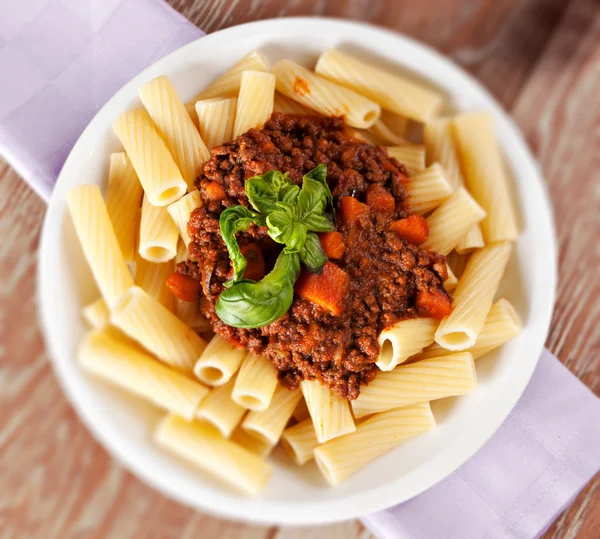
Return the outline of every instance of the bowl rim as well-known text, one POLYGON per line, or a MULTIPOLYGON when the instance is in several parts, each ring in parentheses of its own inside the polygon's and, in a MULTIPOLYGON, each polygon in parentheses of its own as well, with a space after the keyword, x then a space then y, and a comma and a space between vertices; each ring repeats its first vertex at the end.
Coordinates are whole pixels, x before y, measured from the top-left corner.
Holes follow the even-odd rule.
POLYGON ((41 235, 37 275, 38 307, 42 330, 54 372, 65 395, 80 419, 113 459, 154 489, 184 505, 225 518, 259 524, 273 524, 308 525, 331 523, 358 517, 381 510, 408 500, 433 486, 455 471, 478 451, 496 431, 512 411, 525 389, 537 364, 549 329, 556 291, 557 271, 557 251, 555 230, 549 193, 538 166, 517 126, 488 91, 474 78, 451 60, 428 46, 397 32, 365 23, 325 17, 284 17, 251 22, 227 28, 202 37, 172 52, 149 66, 130 80, 112 96, 89 123, 73 147, 58 177, 45 217, 41 235), (488 415, 486 425, 465 448, 459 442, 444 449, 446 457, 443 466, 436 457, 431 468, 406 497, 394 497, 394 487, 403 478, 398 478, 376 489, 318 503, 327 507, 316 512, 309 502, 283 502, 276 504, 263 500, 261 504, 271 508, 259 511, 256 504, 244 499, 224 498, 211 489, 213 495, 198 500, 147 468, 146 460, 132 453, 133 443, 127 436, 109 434, 116 430, 103 415, 82 404, 86 397, 73 374, 75 362, 60 359, 57 338, 51 330, 53 308, 45 298, 44 276, 51 253, 47 252, 55 221, 60 217, 56 215, 58 185, 64 183, 76 166, 75 162, 88 140, 96 139, 99 128, 113 103, 140 86, 151 69, 162 69, 164 73, 178 63, 173 61, 184 51, 191 50, 200 42, 207 46, 226 38, 233 39, 249 33, 268 33, 281 24, 300 29, 303 25, 322 26, 324 30, 343 27, 347 35, 365 34, 394 41, 399 45, 414 49, 430 59, 437 68, 448 71, 479 92, 503 129, 509 131, 520 160, 527 165, 527 175, 533 183, 540 199, 541 219, 545 220, 544 230, 549 233, 545 260, 548 270, 543 309, 537 312, 535 350, 527 350, 536 357, 527 364, 514 384, 512 396, 488 415))

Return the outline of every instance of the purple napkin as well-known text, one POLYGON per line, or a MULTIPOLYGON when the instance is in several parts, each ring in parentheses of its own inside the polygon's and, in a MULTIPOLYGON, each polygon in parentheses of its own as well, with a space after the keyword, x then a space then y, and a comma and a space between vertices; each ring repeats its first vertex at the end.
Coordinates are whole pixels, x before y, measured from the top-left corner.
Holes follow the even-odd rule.
POLYGON ((48 201, 56 179, 69 152, 83 130, 96 113, 119 88, 150 64, 179 47, 205 34, 162 0, 0 0, 0 152, 41 197, 48 201))
MULTIPOLYGON (((80 134, 102 105, 127 81, 157 59, 204 34, 161 0, 0 0, 0 152, 44 199, 48 200, 56 178, 70 150, 80 134)), ((489 442, 470 460, 451 476, 421 495, 394 508, 363 518, 363 522, 380 538, 430 538, 461 539, 532 538, 543 532, 600 468, 600 401, 546 350, 543 355, 528 388, 511 415, 489 442)))
POLYGON ((546 349, 525 392, 507 420, 479 452, 453 474, 424 493, 400 505, 362 518, 363 523, 381 539, 450 538, 464 539, 533 538, 542 534, 600 468, 600 400, 573 375, 546 349))

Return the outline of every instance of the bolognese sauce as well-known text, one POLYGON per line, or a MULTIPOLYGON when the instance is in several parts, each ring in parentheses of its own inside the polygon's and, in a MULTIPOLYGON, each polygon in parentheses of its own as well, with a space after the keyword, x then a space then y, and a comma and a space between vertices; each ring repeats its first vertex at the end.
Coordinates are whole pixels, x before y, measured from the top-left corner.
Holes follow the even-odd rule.
MULTIPOLYGON (((262 129, 251 129, 231 143, 213 148, 212 155, 196 183, 206 204, 193 212, 187 228, 190 236, 189 261, 179 264, 177 271, 186 278, 186 296, 189 300, 190 280, 197 282, 197 301, 215 331, 234 345, 268 357, 277 369, 280 382, 290 389, 296 388, 303 379, 318 379, 341 397, 353 399, 358 396, 361 384, 370 382, 376 375, 379 350, 378 336, 383 329, 401 320, 421 316, 441 318, 451 312, 450 300, 443 286, 447 273, 445 257, 420 247, 427 237, 427 225, 424 219, 411 213, 405 168, 382 147, 376 147, 354 137, 341 118, 332 118, 274 113, 262 129), (294 183, 301 185, 303 176, 320 164, 327 165, 327 181, 334 199, 336 231, 320 233, 321 244, 329 260, 318 273, 309 273, 305 268, 296 282, 293 304, 282 317, 266 326, 249 329, 228 326, 216 314, 215 305, 232 271, 229 255, 220 233, 219 216, 226 208, 237 205, 249 207, 244 185, 249 178, 273 170, 287 172, 294 183)), ((246 232, 238 233, 237 240, 248 263, 244 277, 258 280, 271 270, 282 247, 269 237, 266 227, 252 224, 246 232)))

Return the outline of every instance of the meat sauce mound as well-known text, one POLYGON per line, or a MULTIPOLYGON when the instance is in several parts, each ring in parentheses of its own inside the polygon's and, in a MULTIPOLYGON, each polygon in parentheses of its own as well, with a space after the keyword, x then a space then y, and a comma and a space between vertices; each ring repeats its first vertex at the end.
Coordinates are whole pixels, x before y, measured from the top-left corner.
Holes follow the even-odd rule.
MULTIPOLYGON (((213 148, 212 156, 196 183, 205 201, 205 206, 194 211, 187 227, 190 237, 189 260, 178 266, 178 271, 199 281, 202 287, 201 310, 211 323, 213 330, 233 344, 270 359, 278 371, 280 383, 290 389, 295 389, 303 379, 317 379, 342 398, 354 399, 359 395, 360 385, 375 379, 379 352, 378 335, 383 329, 401 320, 429 314, 418 307, 417 296, 421 293, 435 294, 450 302, 442 283, 447 277, 445 257, 407 242, 390 229, 391 222, 411 215, 404 165, 388 156, 385 148, 373 146, 353 137, 342 119, 274 113, 262 129, 251 129, 231 143, 213 148), (341 258, 329 261, 348 273, 350 283, 341 314, 336 317, 328 310, 295 294, 291 308, 283 317, 267 326, 254 329, 233 328, 222 322, 215 313, 215 303, 232 271, 227 251, 219 231, 219 216, 224 209, 233 205, 249 206, 244 187, 246 179, 273 169, 288 173, 291 180, 300 185, 304 175, 321 163, 327 164, 327 178, 337 210, 337 230, 341 235, 345 246, 341 258), (341 197, 350 196, 367 203, 367 190, 376 183, 393 195, 394 202, 385 211, 372 203, 353 225, 344 224, 339 211, 341 197)), ((266 228, 253 225, 248 231, 237 235, 239 246, 259 245, 269 272, 281 248, 268 237, 266 228)))

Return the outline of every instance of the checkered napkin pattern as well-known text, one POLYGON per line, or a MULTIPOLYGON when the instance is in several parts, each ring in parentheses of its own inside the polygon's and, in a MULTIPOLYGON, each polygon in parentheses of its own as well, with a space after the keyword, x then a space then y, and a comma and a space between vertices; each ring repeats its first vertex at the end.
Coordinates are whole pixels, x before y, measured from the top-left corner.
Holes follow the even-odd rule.
POLYGON ((45 200, 49 199, 54 183, 70 150, 87 124, 114 93, 130 79, 160 57, 205 34, 162 0, 0 0, 0 153, 45 200))

